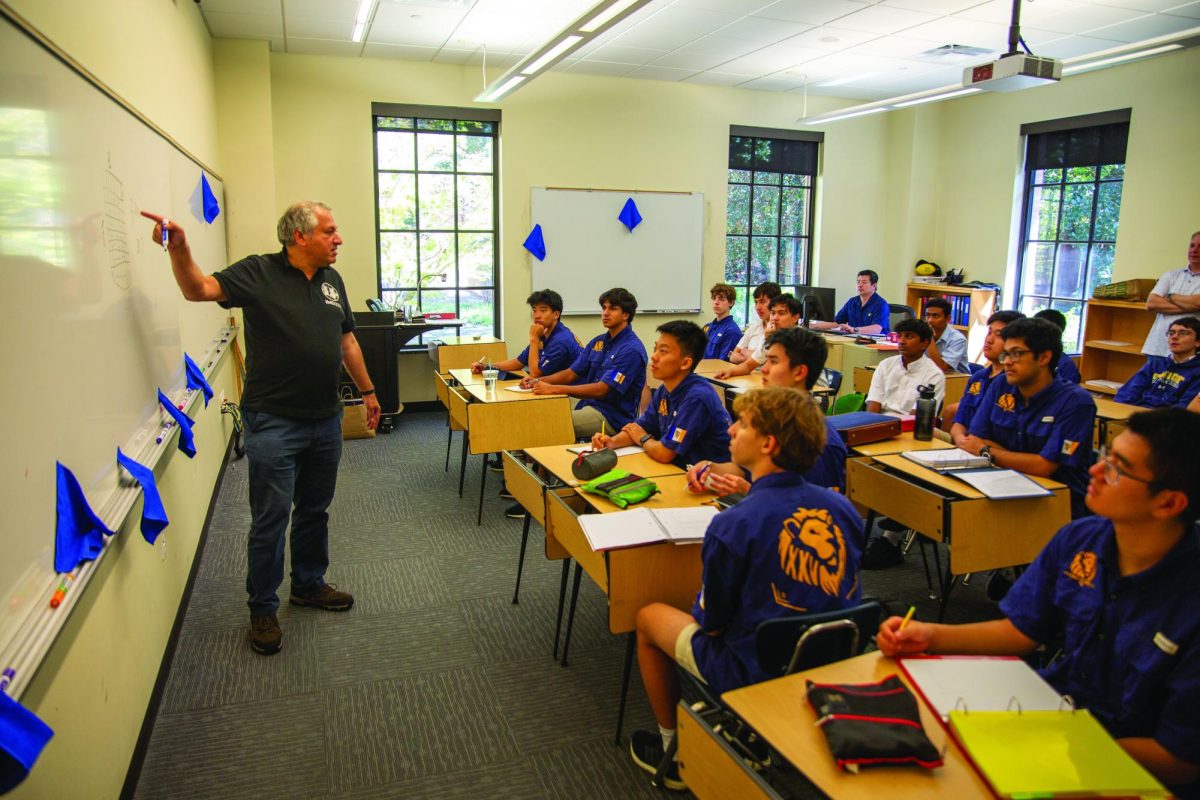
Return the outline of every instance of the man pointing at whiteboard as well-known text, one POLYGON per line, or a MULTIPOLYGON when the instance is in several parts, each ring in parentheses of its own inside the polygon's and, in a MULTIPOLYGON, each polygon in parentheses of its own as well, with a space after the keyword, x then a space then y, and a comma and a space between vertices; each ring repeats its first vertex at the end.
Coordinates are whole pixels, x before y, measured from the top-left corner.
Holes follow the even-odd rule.
POLYGON ((363 395, 371 429, 378 423, 380 408, 353 330, 355 326, 343 281, 333 266, 342 240, 328 206, 305 200, 286 209, 276 231, 283 249, 273 254, 249 256, 212 275, 205 275, 194 261, 183 229, 175 222, 144 211, 142 215, 154 221, 153 240, 166 246, 176 281, 188 301, 217 301, 223 308, 243 307, 247 353, 247 377, 242 403, 249 468, 249 490, 252 521, 248 544, 247 592, 251 619, 249 643, 257 653, 268 655, 280 650, 283 636, 276 617, 284 564, 284 537, 291 517, 291 604, 337 611, 349 610, 354 597, 323 580, 328 564, 328 507, 333 498, 342 446, 339 376, 342 363, 363 395))

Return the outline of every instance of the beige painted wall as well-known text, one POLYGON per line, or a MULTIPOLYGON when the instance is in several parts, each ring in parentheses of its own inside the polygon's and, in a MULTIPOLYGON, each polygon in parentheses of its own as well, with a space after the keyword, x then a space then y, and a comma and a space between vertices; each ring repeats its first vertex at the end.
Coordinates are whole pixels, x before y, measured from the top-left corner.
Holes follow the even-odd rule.
MULTIPOLYGON (((121 531, 21 700, 55 730, 55 735, 27 781, 11 795, 16 798, 117 798, 125 777, 195 552, 230 431, 215 402, 198 414, 196 433, 199 455, 193 460, 173 455, 159 478, 159 488, 172 523, 165 533, 165 547, 148 548, 133 524, 121 531)), ((194 3, 159 0, 127 0, 103 5, 86 0, 8 0, 15 10, 74 58, 219 173, 210 40, 194 3)), ((232 395, 235 389, 228 358, 213 380, 214 390, 232 395)))

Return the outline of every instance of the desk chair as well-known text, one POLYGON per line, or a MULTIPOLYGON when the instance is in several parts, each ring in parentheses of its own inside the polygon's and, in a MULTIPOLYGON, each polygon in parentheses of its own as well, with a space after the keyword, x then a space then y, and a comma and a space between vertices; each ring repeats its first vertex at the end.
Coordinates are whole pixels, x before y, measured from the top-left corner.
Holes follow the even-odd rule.
POLYGON ((916 318, 916 312, 914 308, 908 305, 896 304, 889 304, 890 313, 889 326, 889 330, 894 330, 897 323, 903 320, 916 318))
MULTIPOLYGON (((851 608, 767 620, 757 626, 755 636, 755 647, 760 666, 773 679, 849 658, 861 653, 879 625, 884 609, 880 601, 870 600, 851 608)), ((685 671, 680 670, 681 680, 705 705, 704 716, 714 716, 726 712, 735 722, 735 730, 725 735, 733 749, 741 751, 742 756, 756 762, 763 761, 763 753, 755 753, 749 747, 752 732, 745 723, 729 712, 718 697, 704 683, 685 671)), ((663 774, 675 756, 678 743, 673 740, 651 781, 653 786, 661 787, 663 774)))
POLYGON ((827 387, 832 391, 827 395, 817 395, 817 402, 825 413, 829 413, 831 398, 836 397, 839 391, 843 381, 843 374, 841 371, 827 367, 822 369, 821 373, 816 386, 823 387, 827 387))
POLYGON ((448 437, 444 471, 448 472, 449 459, 454 432, 464 430, 457 426, 450 416, 450 405, 449 396, 452 379, 449 375, 435 372, 435 392, 438 400, 443 406, 446 412, 446 422, 448 430, 448 437))
MULTIPOLYGON (((455 430, 463 431, 458 489, 458 496, 462 498, 464 483, 468 444, 468 436, 466 432, 468 428, 468 421, 467 410, 470 405, 469 399, 459 388, 447 386, 447 405, 451 438, 455 430)), ((447 458, 447 471, 448 469, 449 446, 448 441, 447 458)))

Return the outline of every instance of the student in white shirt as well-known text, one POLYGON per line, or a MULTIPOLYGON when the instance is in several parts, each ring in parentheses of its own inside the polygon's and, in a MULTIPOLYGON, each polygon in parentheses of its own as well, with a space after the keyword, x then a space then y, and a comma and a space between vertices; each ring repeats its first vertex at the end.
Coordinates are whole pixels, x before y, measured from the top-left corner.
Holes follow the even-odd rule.
POLYGON ((913 413, 918 394, 917 387, 924 385, 933 385, 936 401, 940 408, 945 392, 945 376, 941 369, 925 355, 933 336, 932 328, 924 320, 908 319, 897 324, 895 330, 899 337, 899 355, 884 360, 876 367, 867 398, 867 411, 901 417, 913 413))
POLYGON ((753 293, 755 318, 750 321, 735 348, 729 356, 729 360, 735 364, 740 364, 750 357, 763 346, 770 315, 771 302, 782 293, 781 287, 775 282, 766 282, 756 287, 753 293))
POLYGON ((946 373, 969 373, 968 346, 966 337, 951 324, 952 305, 946 298, 936 297, 926 301, 924 312, 925 319, 933 329, 933 340, 926 353, 927 357, 946 373))

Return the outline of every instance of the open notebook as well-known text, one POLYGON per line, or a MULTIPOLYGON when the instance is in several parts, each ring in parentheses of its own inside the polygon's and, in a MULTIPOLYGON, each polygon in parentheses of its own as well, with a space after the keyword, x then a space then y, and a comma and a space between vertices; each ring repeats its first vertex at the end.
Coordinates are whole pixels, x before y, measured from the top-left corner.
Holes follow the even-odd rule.
POLYGON ((1009 499, 1046 496, 1052 493, 1016 470, 992 467, 985 456, 977 456, 958 448, 940 450, 908 451, 900 454, 905 458, 926 467, 964 481, 990 499, 1009 499))
POLYGON ((578 520, 593 551, 602 551, 664 541, 682 544, 702 541, 709 524, 718 511, 711 505, 689 507, 649 509, 644 507, 620 512, 581 515, 578 520))

